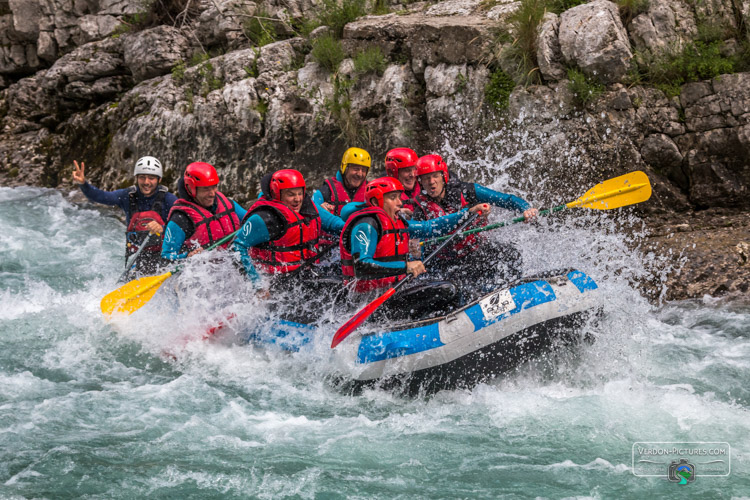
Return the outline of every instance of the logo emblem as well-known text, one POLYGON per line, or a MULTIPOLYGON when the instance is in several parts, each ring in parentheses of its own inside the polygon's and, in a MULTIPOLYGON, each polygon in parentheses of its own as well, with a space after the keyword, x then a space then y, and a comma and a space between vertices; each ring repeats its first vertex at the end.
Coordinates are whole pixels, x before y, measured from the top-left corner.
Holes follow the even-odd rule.
POLYGON ((672 482, 676 482, 681 485, 685 485, 695 480, 695 465, 687 461, 687 459, 680 458, 679 461, 673 461, 669 464, 668 471, 668 479, 672 482))

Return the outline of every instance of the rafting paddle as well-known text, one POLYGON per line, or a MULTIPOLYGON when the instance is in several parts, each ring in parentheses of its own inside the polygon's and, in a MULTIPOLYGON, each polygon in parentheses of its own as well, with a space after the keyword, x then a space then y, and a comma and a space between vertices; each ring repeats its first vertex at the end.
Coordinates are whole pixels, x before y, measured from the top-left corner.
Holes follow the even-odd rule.
MULTIPOLYGON (((174 269, 163 274, 155 276, 148 276, 134 280, 111 292, 102 299, 100 305, 102 313, 110 315, 115 312, 130 314, 134 312, 150 301, 163 282, 170 277, 180 272, 182 266, 179 266, 174 269)), ((229 241, 238 231, 235 231, 210 245, 204 249, 206 251, 210 250, 229 241)))
MULTIPOLYGON (((539 212, 539 216, 544 216, 570 208, 588 208, 598 210, 607 210, 635 204, 648 200, 653 192, 647 175, 641 171, 635 171, 603 182, 588 190, 583 196, 572 202, 539 212)), ((508 221, 496 223, 462 232, 463 236, 502 227, 524 221, 524 217, 519 217, 508 221)), ((421 245, 440 242, 450 237, 450 235, 421 242, 421 245)))
MULTIPOLYGON (((334 348, 350 334, 385 302, 394 295, 397 290, 412 279, 414 274, 410 274, 394 286, 390 288, 383 294, 368 304, 358 312, 336 331, 333 338, 331 348, 334 348)), ((469 216, 456 230, 453 234, 446 236, 444 241, 431 253, 422 261, 425 265, 437 254, 450 243, 453 239, 462 234, 462 230, 472 223, 477 217, 481 215, 481 211, 477 211, 469 216)))
POLYGON ((149 233, 146 238, 141 244, 140 248, 136 252, 134 255, 127 259, 125 269, 124 271, 118 279, 117 283, 124 281, 126 277, 135 265, 140 255, 143 251, 150 243, 154 235, 155 237, 160 235, 153 233, 149 233))

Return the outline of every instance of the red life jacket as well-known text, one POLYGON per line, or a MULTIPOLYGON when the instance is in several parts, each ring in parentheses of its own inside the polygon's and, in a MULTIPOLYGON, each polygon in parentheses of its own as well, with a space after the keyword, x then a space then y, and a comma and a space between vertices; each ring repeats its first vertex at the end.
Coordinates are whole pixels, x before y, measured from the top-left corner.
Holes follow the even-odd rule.
POLYGON ((304 261, 314 257, 318 252, 318 247, 321 231, 321 220, 317 210, 311 199, 306 196, 299 213, 295 211, 278 201, 268 199, 264 196, 254 203, 247 213, 243 222, 261 207, 270 207, 282 216, 286 223, 286 229, 282 236, 275 240, 250 248, 248 253, 258 268, 268 274, 287 273, 299 267, 304 261))
POLYGON ((354 195, 353 199, 351 199, 346 189, 341 181, 334 177, 326 180, 324 183, 328 185, 331 195, 331 200, 324 200, 334 206, 333 214, 337 216, 340 215, 341 210, 348 202, 365 202, 365 197, 366 181, 358 188, 354 195))
POLYGON ((377 277, 361 270, 356 269, 351 251, 350 237, 354 228, 363 217, 374 217, 378 222, 378 241, 374 255, 374 259, 385 262, 403 261, 407 263, 409 254, 409 236, 407 230, 407 225, 401 218, 394 222, 380 207, 369 207, 352 214, 346 223, 342 231, 339 245, 341 257, 342 269, 345 278, 345 284, 349 282, 356 276, 355 291, 364 292, 389 286, 405 277, 405 274, 401 274, 385 277, 380 273, 377 277))
MULTIPOLYGON (((215 213, 196 203, 181 198, 175 202, 169 214, 170 218, 175 211, 181 211, 188 215, 194 224, 194 231, 192 235, 186 235, 186 239, 182 249, 189 250, 193 248, 208 246, 239 229, 239 218, 235 212, 233 203, 220 192, 216 192, 217 208, 215 213)), ((230 243, 229 241, 219 247, 226 248, 230 243)))
MULTIPOLYGON (((150 210, 138 211, 137 204, 137 188, 134 186, 129 189, 128 197, 130 218, 126 234, 126 259, 138 251, 141 245, 148 237, 149 231, 145 226, 152 221, 159 223, 163 228, 165 224, 162 214, 164 204, 167 191, 167 187, 159 185, 155 199, 150 210)), ((156 243, 145 248, 143 253, 161 254, 162 233, 156 243)))
MULTIPOLYGON (((353 201, 358 202, 364 202, 367 182, 365 180, 355 193, 353 199, 350 198, 349 194, 341 181, 335 177, 324 180, 330 191, 330 200, 323 200, 333 205, 334 207, 332 214, 339 216, 342 209, 346 204, 353 201)), ((322 232, 321 245, 326 246, 331 244, 338 240, 337 236, 322 232)))
MULTIPOLYGON (((450 183, 446 185, 446 192, 445 196, 440 204, 424 193, 420 193, 418 197, 420 208, 426 220, 432 219, 449 214, 457 212, 468 206, 473 206, 477 203, 477 199, 472 203, 466 199, 459 183, 450 183)), ((463 257, 469 254, 478 248, 484 238, 484 235, 477 233, 462 238, 452 246, 452 251, 444 251, 435 258, 444 259, 451 259, 463 257)), ((482 215, 475 220, 466 230, 486 225, 488 220, 486 216, 482 215)))
POLYGON ((405 190, 401 195, 402 204, 402 208, 404 208, 413 211, 420 210, 419 203, 420 187, 419 182, 416 182, 414 188, 411 193, 411 195, 407 194, 405 190))

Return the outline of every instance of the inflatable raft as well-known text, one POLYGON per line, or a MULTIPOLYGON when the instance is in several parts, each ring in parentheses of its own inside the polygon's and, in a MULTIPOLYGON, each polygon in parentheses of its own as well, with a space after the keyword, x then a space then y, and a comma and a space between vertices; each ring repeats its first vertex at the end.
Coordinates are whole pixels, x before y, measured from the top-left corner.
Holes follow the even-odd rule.
MULTIPOLYGON (((596 296, 597 285, 593 279, 577 269, 551 272, 523 279, 509 287, 495 290, 444 316, 392 325, 386 330, 376 324, 369 327, 365 325, 345 339, 332 353, 345 386, 357 389, 368 386, 394 388, 408 393, 429 392, 445 389, 470 387, 516 368, 519 364, 555 350, 558 346, 576 344, 580 341, 580 327, 598 311, 596 296)), ((296 350, 321 333, 321 326, 276 319, 263 334, 254 336, 253 341, 278 345, 284 349, 296 350)))

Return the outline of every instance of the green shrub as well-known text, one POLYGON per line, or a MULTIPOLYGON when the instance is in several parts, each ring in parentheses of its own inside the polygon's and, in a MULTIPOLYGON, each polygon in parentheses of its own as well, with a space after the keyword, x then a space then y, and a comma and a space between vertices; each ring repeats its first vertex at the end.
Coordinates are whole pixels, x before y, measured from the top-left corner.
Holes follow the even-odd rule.
POLYGON ((582 4, 587 3, 588 0, 549 0, 547 4, 549 11, 554 13, 559 14, 571 8, 582 4))
POLYGON ((509 20, 514 27, 515 37, 511 46, 505 49, 502 56, 511 60, 515 67, 513 76, 515 80, 525 84, 540 83, 541 79, 536 58, 538 30, 542 19, 547 10, 546 0, 521 0, 521 4, 518 10, 510 16, 509 20))
POLYGON ((647 11, 649 6, 649 0, 617 0, 617 4, 619 8, 620 15, 626 27, 632 20, 636 16, 647 11))
POLYGON ((276 23, 267 11, 260 9, 255 15, 247 20, 243 24, 243 32, 256 46, 261 47, 279 40, 279 33, 277 32, 276 23))
POLYGON ((379 46, 373 46, 357 53, 353 59, 355 72, 362 74, 375 73, 379 75, 382 75, 387 67, 388 61, 379 46))
POLYGON ((186 66, 185 62, 181 58, 176 65, 172 67, 171 73, 173 78, 174 82, 179 85, 184 81, 186 66))
POLYGON ((19 169, 16 167, 12 167, 8 172, 8 177, 13 178, 17 177, 19 174, 19 169))
POLYGON ((371 14, 376 15, 384 15, 390 13, 390 8, 387 0, 375 0, 372 10, 371 9, 371 14))
POLYGON ((319 37, 313 42, 312 55, 313 59, 330 72, 335 74, 339 65, 345 58, 345 54, 340 42, 335 36, 329 34, 319 37))
POLYGON ((202 97, 206 97, 211 91, 219 89, 224 86, 223 78, 215 76, 214 67, 210 62, 206 62, 198 71, 198 72, 202 79, 201 88, 201 93, 202 97))
POLYGON ((321 24, 330 27, 335 37, 339 39, 343 37, 343 30, 345 25, 366 14, 365 4, 364 0, 343 0, 340 5, 336 0, 323 0, 323 9, 317 17, 321 24))
POLYGON ((211 56, 207 52, 199 51, 192 54, 187 66, 191 67, 195 66, 209 60, 211 56))
POLYGON ((742 54, 738 57, 728 57, 722 56, 720 50, 722 42, 716 41, 709 43, 698 41, 688 44, 681 50, 666 50, 658 54, 647 53, 641 54, 638 66, 638 77, 641 83, 649 83, 663 91, 669 96, 679 95, 681 86, 686 83, 709 79, 713 78, 722 74, 733 73, 742 67, 742 54))
POLYGON ((292 21, 292 28, 298 35, 303 37, 308 38, 311 32, 322 24, 320 22, 318 19, 296 19, 292 21))
POLYGON ((254 109, 261 115, 261 120, 264 120, 266 114, 269 106, 268 102, 262 98, 259 98, 258 104, 256 105, 254 109))
POLYGON ((516 84, 514 80, 506 73, 499 68, 491 73, 489 82, 485 88, 485 100, 498 111, 507 109, 509 102, 509 97, 516 84))
POLYGON ((568 68, 567 75, 569 80, 568 87, 574 97, 575 102, 582 107, 593 101, 601 95, 606 87, 593 79, 589 78, 580 71, 573 68, 568 68))

